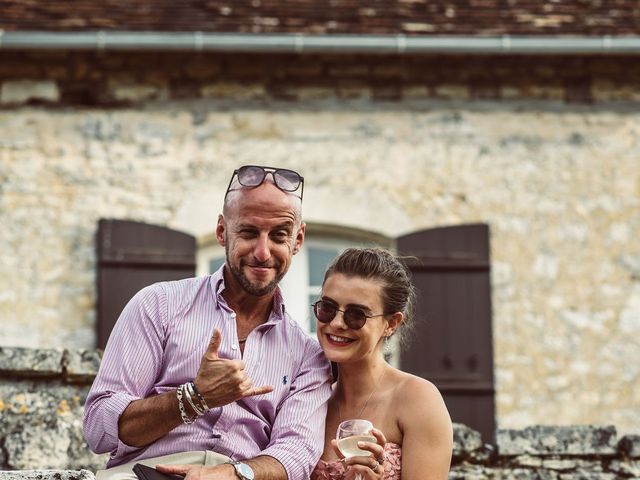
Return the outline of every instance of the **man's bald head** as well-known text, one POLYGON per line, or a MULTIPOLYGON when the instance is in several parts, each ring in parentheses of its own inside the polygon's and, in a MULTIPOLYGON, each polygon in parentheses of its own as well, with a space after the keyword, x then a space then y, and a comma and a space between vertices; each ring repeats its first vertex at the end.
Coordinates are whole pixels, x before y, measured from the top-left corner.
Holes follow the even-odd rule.
POLYGON ((295 225, 298 226, 302 223, 302 200, 297 195, 280 190, 272 181, 265 179, 264 183, 256 187, 244 187, 238 184, 234 188, 229 190, 224 200, 223 211, 223 216, 228 219, 232 218, 238 213, 240 205, 248 201, 254 204, 260 204, 264 202, 276 204, 284 208, 288 206, 293 214, 295 219, 295 225))

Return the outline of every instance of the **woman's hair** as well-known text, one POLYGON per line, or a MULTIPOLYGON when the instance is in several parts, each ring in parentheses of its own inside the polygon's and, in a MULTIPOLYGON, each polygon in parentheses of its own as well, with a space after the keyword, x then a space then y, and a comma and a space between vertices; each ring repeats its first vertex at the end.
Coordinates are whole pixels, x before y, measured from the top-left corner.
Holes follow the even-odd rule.
POLYGON ((382 282, 382 301, 384 313, 389 315, 400 311, 404 316, 404 325, 406 326, 413 316, 415 305, 415 288, 411 282, 407 268, 402 264, 400 260, 388 251, 381 248, 348 248, 331 263, 325 273, 323 284, 332 274, 339 273, 347 276, 351 276, 378 281, 382 282))

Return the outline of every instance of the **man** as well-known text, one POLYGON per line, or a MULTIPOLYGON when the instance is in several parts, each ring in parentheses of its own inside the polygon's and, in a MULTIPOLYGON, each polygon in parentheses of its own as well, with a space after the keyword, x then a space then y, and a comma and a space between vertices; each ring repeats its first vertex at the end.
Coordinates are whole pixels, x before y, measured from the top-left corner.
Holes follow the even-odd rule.
POLYGON ((303 177, 291 170, 245 165, 233 173, 225 198, 223 213, 218 219, 215 236, 226 252, 226 264, 211 276, 155 284, 139 291, 124 309, 109 339, 99 371, 85 404, 84 434, 93 452, 111 452, 108 469, 98 472, 98 479, 134 478, 131 469, 134 463, 155 464, 219 465, 207 470, 207 479, 307 479, 322 451, 326 402, 330 393, 328 364, 318 344, 304 333, 286 313, 278 285, 304 241, 305 226, 301 219, 303 177))

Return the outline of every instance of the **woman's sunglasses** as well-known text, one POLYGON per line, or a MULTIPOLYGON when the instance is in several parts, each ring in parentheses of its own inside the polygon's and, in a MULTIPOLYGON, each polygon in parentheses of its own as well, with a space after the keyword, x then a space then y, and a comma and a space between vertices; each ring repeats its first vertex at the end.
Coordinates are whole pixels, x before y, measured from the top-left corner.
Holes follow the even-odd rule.
POLYGON ((343 310, 339 309, 335 304, 322 300, 320 300, 310 306, 313 306, 314 313, 318 321, 322 323, 330 323, 336 316, 338 312, 342 312, 344 322, 349 328, 354 330, 361 329, 369 318, 384 316, 388 314, 367 315, 362 308, 349 306, 343 310))
POLYGON ((258 187, 262 184, 269 173, 272 175, 273 181, 277 188, 285 192, 291 193, 297 191, 300 187, 300 199, 302 199, 303 187, 304 178, 293 170, 278 168, 250 165, 247 165, 235 170, 230 181, 226 192, 225 197, 231 189, 234 178, 237 176, 238 181, 243 187, 252 188, 258 187))

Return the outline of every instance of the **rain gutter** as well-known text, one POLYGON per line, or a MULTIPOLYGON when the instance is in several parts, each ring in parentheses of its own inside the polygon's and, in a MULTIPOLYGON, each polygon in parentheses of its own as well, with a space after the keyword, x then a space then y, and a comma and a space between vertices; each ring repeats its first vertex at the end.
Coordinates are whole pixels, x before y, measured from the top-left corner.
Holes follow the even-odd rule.
POLYGON ((132 32, 110 31, 56 32, 32 31, 0 31, 0 50, 132 50, 245 52, 262 53, 401 54, 520 54, 528 55, 587 54, 615 54, 640 55, 640 36, 513 36, 507 35, 491 37, 470 36, 388 35, 355 35, 265 34, 215 33, 203 32, 132 32))

